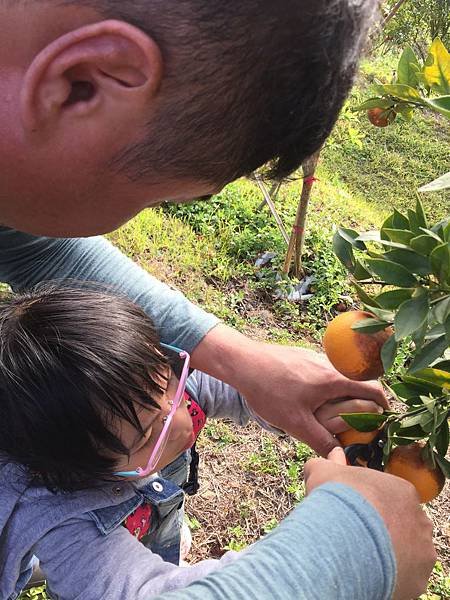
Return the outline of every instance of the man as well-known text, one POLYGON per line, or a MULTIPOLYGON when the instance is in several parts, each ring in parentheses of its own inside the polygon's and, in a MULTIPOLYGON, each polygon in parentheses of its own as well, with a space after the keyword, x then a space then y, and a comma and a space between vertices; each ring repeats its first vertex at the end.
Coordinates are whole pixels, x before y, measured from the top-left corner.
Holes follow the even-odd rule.
POLYGON ((347 410, 376 410, 387 405, 381 389, 373 383, 353 383, 299 349, 261 345, 224 326, 137 268, 102 239, 51 239, 37 236, 87 236, 112 230, 144 208, 168 201, 180 202, 216 192, 228 182, 270 163, 270 173, 277 177, 287 176, 324 143, 351 85, 355 67, 374 9, 375 1, 352 0, 219 2, 215 0, 141 0, 136 2, 113 0, 4 0, 0 4, 2 28, 0 67, 2 86, 0 110, 0 220, 5 225, 0 234, 0 278, 19 289, 42 280, 71 277, 100 280, 121 288, 153 316, 163 339, 191 351, 193 366, 235 386, 243 393, 255 411, 272 424, 305 441, 324 457, 338 444, 332 434, 346 429, 342 421, 336 422, 331 434, 319 425, 315 414, 329 403, 345 398, 347 410))

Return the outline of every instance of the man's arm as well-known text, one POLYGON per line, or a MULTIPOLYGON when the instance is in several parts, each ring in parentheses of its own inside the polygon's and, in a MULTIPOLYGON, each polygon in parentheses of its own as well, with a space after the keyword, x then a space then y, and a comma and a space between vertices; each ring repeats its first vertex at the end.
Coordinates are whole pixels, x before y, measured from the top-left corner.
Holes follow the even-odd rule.
POLYGON ((296 599, 375 600, 387 600, 391 598, 395 580, 395 561, 388 533, 378 513, 358 494, 349 487, 337 484, 322 486, 292 512, 274 531, 241 554, 229 553, 219 561, 203 561, 185 569, 166 563, 140 544, 121 527, 105 538, 94 533, 91 524, 78 521, 67 525, 66 531, 55 529, 49 532, 35 549, 48 579, 50 590, 59 597, 88 600, 107 598, 111 600, 149 600, 154 597, 207 600, 296 599))
POLYGON ((276 530, 254 545, 235 563, 192 584, 185 589, 158 597, 165 600, 310 600, 314 599, 343 600, 354 598, 360 600, 391 600, 395 581, 395 561, 389 536, 378 514, 349 487, 338 485, 327 485, 320 488, 291 513, 276 530))
POLYGON ((126 295, 133 301, 141 306, 154 322, 162 341, 182 348, 190 352, 198 345, 208 331, 218 323, 218 319, 189 302, 182 293, 175 291, 152 276, 128 258, 104 238, 100 237, 77 239, 57 239, 33 236, 5 228, 0 228, 0 280, 9 284, 16 290, 28 288, 43 281, 71 279, 98 282, 110 286, 115 290, 126 295))
MULTIPOLYGON (((245 397, 251 408, 267 422, 304 441, 320 454, 325 455, 339 443, 317 420, 315 413, 324 403, 344 398, 361 399, 365 404, 362 408, 355 407, 355 411, 376 411, 376 406, 368 407, 367 401, 387 406, 381 387, 372 383, 353 382, 342 376, 329 365, 311 358, 311 354, 300 349, 264 344, 252 340, 225 325, 219 324, 217 319, 192 304, 180 293, 174 291, 148 274, 101 237, 82 239, 53 239, 32 236, 0 227, 0 279, 11 284, 14 289, 25 288, 46 280, 59 279, 79 279, 104 283, 125 294, 144 309, 152 317, 163 341, 176 345, 192 353, 192 366, 232 385, 245 397)), ((337 433, 347 428, 343 421, 336 419, 337 433)))

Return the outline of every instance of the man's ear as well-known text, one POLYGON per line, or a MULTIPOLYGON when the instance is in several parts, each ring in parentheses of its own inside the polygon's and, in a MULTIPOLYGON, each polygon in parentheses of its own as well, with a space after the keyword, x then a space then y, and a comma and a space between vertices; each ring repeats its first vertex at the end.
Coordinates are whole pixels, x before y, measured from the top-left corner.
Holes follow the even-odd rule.
POLYGON ((129 116, 148 106, 151 98, 157 94, 161 82, 163 70, 162 55, 156 43, 138 28, 121 21, 108 20, 85 26, 60 37, 51 43, 36 56, 26 71, 21 92, 21 115, 24 128, 29 132, 44 129, 48 126, 54 126, 61 117, 86 117, 102 109, 110 118, 119 112, 129 116))

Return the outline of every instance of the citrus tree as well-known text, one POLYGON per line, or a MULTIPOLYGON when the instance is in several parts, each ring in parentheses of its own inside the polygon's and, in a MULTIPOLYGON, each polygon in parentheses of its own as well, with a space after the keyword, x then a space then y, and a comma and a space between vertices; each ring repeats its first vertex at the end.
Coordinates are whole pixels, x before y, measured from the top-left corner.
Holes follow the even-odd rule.
MULTIPOLYGON (((349 273, 364 310, 340 315, 327 328, 323 344, 328 356, 336 368, 350 378, 362 380, 381 376, 383 383, 403 410, 381 414, 348 414, 342 416, 357 435, 347 434, 342 444, 356 450, 347 453, 352 463, 382 469, 410 480, 417 487, 422 501, 426 502, 438 495, 450 473, 450 461, 446 458, 449 446, 450 384, 450 217, 436 223, 430 223, 418 198, 415 210, 410 209, 405 215, 395 209, 379 230, 360 233, 348 228, 338 228, 333 241, 335 253, 349 273)), ((388 126, 400 115, 410 121, 416 110, 430 109, 450 119, 450 55, 440 40, 435 38, 424 63, 420 64, 412 49, 408 46, 402 54, 394 81, 390 84, 375 83, 376 94, 355 109, 368 111, 368 117, 375 126, 388 126)), ((450 172, 424 187, 419 191, 431 191, 450 187, 450 172)))
MULTIPOLYGON (((332 348, 326 352, 337 368, 352 378, 369 379, 382 373, 376 371, 380 366, 385 375, 384 382, 394 398, 405 406, 405 412, 399 413, 343 415, 348 424, 358 431, 369 432, 382 428, 383 462, 387 464, 393 450, 399 446, 410 445, 420 440, 422 460, 450 478, 450 462, 446 459, 449 443, 450 389, 450 357, 448 351, 450 344, 450 218, 434 224, 428 222, 419 199, 415 210, 409 210, 407 216, 396 210, 386 219, 379 231, 360 232, 340 227, 334 237, 334 251, 348 271, 364 309, 347 329, 351 329, 348 347, 332 348), (345 372, 342 361, 350 358, 352 345, 363 367, 359 372, 345 372), (392 380, 388 377, 400 347, 404 358, 404 374, 392 380)), ((339 345, 345 331, 334 337, 339 345)))
MULTIPOLYGON (((420 62, 413 50, 410 46, 406 46, 400 58, 393 82, 386 85, 378 81, 373 85, 374 95, 353 110, 357 111, 366 111, 370 122, 377 127, 386 127, 393 123, 398 115, 407 120, 412 120, 416 111, 421 110, 431 110, 450 119, 450 54, 440 39, 436 38, 431 45, 425 61, 420 62)), ((420 189, 426 191, 442 189, 450 187, 450 172, 420 189)))
POLYGON ((412 120, 415 110, 430 109, 450 118, 450 55, 440 39, 436 38, 431 45, 425 61, 421 63, 410 46, 406 46, 400 58, 394 79, 391 83, 387 84, 377 81, 373 85, 374 95, 359 106, 354 109, 360 111, 368 111, 369 118, 374 125, 383 127, 392 123, 399 114, 407 120, 412 120))

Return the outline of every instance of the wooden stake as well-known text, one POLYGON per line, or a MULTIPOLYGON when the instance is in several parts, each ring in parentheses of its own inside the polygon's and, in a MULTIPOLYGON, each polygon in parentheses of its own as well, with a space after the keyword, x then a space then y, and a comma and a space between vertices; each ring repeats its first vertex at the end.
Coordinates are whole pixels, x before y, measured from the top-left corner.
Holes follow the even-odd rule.
POLYGON ((295 221, 289 241, 288 249, 283 269, 283 273, 288 275, 290 270, 293 257, 294 257, 294 268, 295 274, 298 278, 302 273, 302 257, 305 235, 305 230, 308 207, 315 173, 320 155, 320 150, 302 163, 303 174, 304 176, 301 196, 297 210, 295 221))

